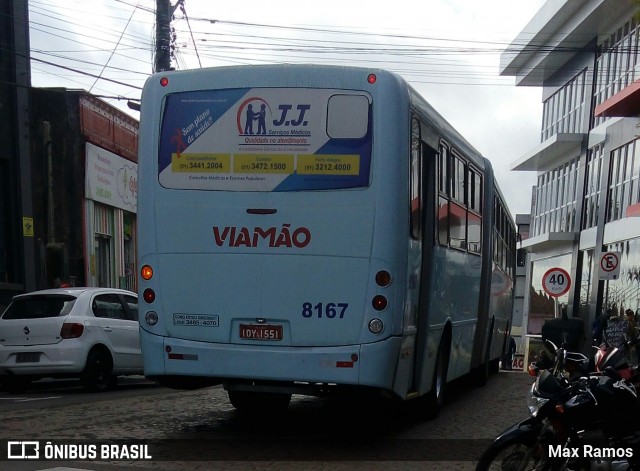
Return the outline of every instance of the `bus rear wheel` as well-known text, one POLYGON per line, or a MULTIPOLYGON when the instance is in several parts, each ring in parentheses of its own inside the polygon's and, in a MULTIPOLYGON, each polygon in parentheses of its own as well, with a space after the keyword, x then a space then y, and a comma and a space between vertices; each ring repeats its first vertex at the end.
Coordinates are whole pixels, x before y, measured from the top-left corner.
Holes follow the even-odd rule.
POLYGON ((416 400, 416 405, 418 409, 417 413, 422 419, 427 420, 433 419, 437 417, 444 403, 448 368, 448 351, 442 341, 436 359, 432 388, 430 392, 416 400))
POLYGON ((291 400, 291 394, 281 393, 272 393, 245 391, 228 390, 229 399, 234 408, 241 412, 247 412, 261 414, 268 414, 276 412, 280 412, 286 410, 291 400))

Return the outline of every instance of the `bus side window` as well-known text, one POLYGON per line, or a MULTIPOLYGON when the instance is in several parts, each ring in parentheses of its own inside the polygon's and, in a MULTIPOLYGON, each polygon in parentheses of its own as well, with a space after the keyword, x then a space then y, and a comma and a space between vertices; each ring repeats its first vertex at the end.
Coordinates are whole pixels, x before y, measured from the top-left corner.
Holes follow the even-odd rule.
POLYGON ((438 164, 437 170, 438 190, 437 226, 438 234, 438 241, 440 245, 448 246, 449 242, 449 203, 448 199, 449 189, 449 149, 444 143, 440 143, 439 147, 438 164))
POLYGON ((466 194, 466 172, 467 166, 464 160, 454 154, 452 160, 451 199, 449 206, 449 223, 450 245, 453 248, 467 250, 467 209, 466 207, 468 198, 466 194))
POLYGON ((420 239, 422 235, 421 226, 422 228, 421 217, 422 211, 421 170, 421 153, 420 124, 417 119, 413 118, 412 121, 411 138, 410 173, 410 213, 411 237, 414 239, 420 239))
POLYGON ((467 246, 469 252, 480 253, 482 245, 481 243, 482 221, 482 209, 481 205, 482 199, 482 177, 478 170, 470 166, 468 167, 468 209, 467 246))

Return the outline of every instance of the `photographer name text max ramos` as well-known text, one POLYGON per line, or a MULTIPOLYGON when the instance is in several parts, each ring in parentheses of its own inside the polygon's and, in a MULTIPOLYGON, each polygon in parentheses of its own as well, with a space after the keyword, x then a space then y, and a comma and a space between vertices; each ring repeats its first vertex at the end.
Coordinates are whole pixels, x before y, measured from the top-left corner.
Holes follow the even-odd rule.
POLYGON ((564 447, 561 445, 549 445, 549 457, 552 458, 633 458, 633 449, 630 447, 625 448, 615 447, 597 447, 585 444, 581 447, 564 447))

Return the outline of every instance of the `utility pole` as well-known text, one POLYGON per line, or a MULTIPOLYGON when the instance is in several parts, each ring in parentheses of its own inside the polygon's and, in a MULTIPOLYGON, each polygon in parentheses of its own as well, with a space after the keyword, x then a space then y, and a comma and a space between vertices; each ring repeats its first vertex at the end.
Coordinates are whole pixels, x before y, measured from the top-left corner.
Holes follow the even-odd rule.
POLYGON ((173 69, 170 64, 171 58, 172 42, 175 38, 172 37, 171 20, 177 7, 184 4, 184 0, 177 0, 174 6, 171 5, 170 0, 156 0, 156 50, 155 57, 154 72, 159 72, 173 69))
MULTIPOLYGON (((9 2, 9 7, 2 10, 9 13, 9 19, 13 18, 13 28, 8 28, 10 36, 6 36, 10 45, 9 52, 13 47, 15 64, 13 71, 14 77, 6 76, 5 80, 16 83, 15 96, 8 102, 16 104, 3 109, 3 114, 15 117, 15 129, 13 135, 7 134, 15 139, 13 149, 10 138, 8 144, 10 158, 7 162, 10 170, 15 167, 19 183, 18 190, 20 198, 19 211, 22 217, 22 233, 21 244, 14 248, 14 253, 16 257, 22 256, 23 264, 22 270, 17 271, 16 275, 21 271, 23 276, 17 276, 15 281, 24 283, 20 290, 27 292, 37 289, 36 258, 36 247, 33 229, 34 218, 30 145, 30 111, 29 101, 31 82, 29 51, 29 19, 28 0, 14 0, 9 2), (22 253, 18 255, 20 245, 22 246, 22 253), (11 150, 15 152, 12 160, 11 156, 11 150)), ((11 221, 20 225, 20 218, 14 217, 11 221)), ((0 228, 10 234, 12 229, 0 228)), ((13 250, 9 244, 9 254, 13 250)), ((9 263, 14 264, 10 256, 9 263)), ((9 63, 9 71, 13 67, 9 63)))
POLYGON ((156 36, 155 41, 156 45, 155 54, 154 72, 158 72, 170 70, 170 52, 171 34, 170 25, 172 10, 169 0, 156 0, 156 36))
POLYGON ((55 221, 54 198, 54 189, 53 166, 51 131, 51 122, 43 121, 43 141, 47 162, 47 243, 55 243, 55 221))

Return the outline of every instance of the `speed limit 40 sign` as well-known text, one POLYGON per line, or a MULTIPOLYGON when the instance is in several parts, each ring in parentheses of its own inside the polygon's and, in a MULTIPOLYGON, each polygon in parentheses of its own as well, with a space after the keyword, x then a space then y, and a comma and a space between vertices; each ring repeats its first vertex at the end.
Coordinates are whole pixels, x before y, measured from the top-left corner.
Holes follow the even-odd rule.
POLYGON ((542 283, 544 291, 550 296, 555 297, 561 296, 568 292, 571 286, 571 281, 569 273, 564 269, 555 267, 557 268, 552 268, 546 271, 543 277, 542 283))

